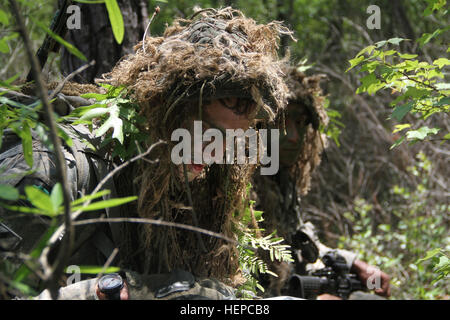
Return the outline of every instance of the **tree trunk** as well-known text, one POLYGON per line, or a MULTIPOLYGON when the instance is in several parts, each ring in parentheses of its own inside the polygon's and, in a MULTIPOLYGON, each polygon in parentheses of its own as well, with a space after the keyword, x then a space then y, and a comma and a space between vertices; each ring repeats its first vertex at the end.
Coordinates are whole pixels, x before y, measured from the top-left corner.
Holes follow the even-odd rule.
MULTIPOLYGON (((117 44, 113 35, 105 4, 87 4, 77 3, 81 10, 81 30, 74 29, 67 32, 65 39, 71 43, 81 51, 89 61, 96 60, 95 66, 89 68, 75 77, 74 81, 81 83, 92 83, 94 79, 99 77, 104 73, 109 72, 121 57, 125 55, 133 52, 133 47, 142 39, 148 19, 147 2, 144 0, 119 0, 118 2, 123 16, 125 31, 124 39, 121 45, 117 44)), ((87 63, 70 54, 64 47, 61 54, 61 71, 65 77, 78 68, 87 63)))

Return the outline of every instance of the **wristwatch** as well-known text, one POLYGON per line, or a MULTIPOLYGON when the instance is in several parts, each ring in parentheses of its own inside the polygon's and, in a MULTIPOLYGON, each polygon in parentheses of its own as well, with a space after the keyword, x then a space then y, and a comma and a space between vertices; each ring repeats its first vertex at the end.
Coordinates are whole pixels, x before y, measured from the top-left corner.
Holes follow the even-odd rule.
POLYGON ((109 300, 120 300, 120 292, 124 285, 124 281, 120 275, 116 273, 115 273, 105 275, 101 278, 98 283, 98 287, 100 291, 101 292, 106 295, 108 301, 109 300))

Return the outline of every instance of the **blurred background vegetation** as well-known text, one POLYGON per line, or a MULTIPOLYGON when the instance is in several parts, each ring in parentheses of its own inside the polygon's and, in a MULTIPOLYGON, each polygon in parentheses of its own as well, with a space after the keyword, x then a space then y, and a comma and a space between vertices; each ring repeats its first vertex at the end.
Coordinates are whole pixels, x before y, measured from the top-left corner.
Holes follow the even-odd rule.
MULTIPOLYGON (((329 79, 322 84, 329 103, 328 112, 335 118, 333 135, 321 166, 315 174, 310 192, 302 201, 303 218, 317 225, 322 240, 331 247, 338 246, 357 251, 361 257, 391 275, 394 299, 449 299, 449 287, 448 277, 437 280, 436 261, 432 259, 418 263, 418 259, 425 257, 427 252, 437 248, 448 254, 450 249, 449 230, 449 154, 448 141, 443 142, 438 135, 434 140, 412 145, 403 144, 391 150, 390 146, 400 137, 392 132, 397 122, 390 119, 392 95, 389 91, 378 92, 374 95, 356 94, 362 75, 356 72, 345 72, 351 59, 362 49, 378 41, 396 37, 411 39, 400 44, 399 52, 419 54, 418 59, 431 63, 435 59, 447 56, 449 22, 446 4, 443 10, 424 17, 423 12, 432 1, 418 0, 364 0, 356 1, 334 0, 163 0, 118 0, 125 22, 125 38, 121 45, 115 43, 104 4, 81 4, 82 19, 81 30, 70 30, 65 39, 73 44, 90 60, 95 59, 98 63, 78 76, 77 81, 91 82, 112 67, 121 56, 132 51, 132 47, 142 36, 148 20, 156 6, 162 8, 150 27, 151 35, 160 35, 175 17, 189 17, 196 7, 233 6, 261 23, 279 19, 295 32, 296 43, 286 36, 281 39, 280 55, 290 54, 290 59, 295 62, 306 59, 307 74, 324 73, 329 79), (381 8, 381 29, 367 29, 366 21, 370 15, 366 10, 370 4, 381 8), (422 47, 417 40, 425 33, 433 34, 438 27, 447 30, 422 47)), ((6 0, 0 0, 0 9, 7 14, 0 17, 0 82, 13 78, 24 79, 29 69, 20 37, 14 33, 6 0)), ((47 33, 34 23, 31 18, 49 25, 58 5, 58 1, 21 1, 28 29, 36 52, 47 33)), ((62 49, 60 53, 51 53, 44 71, 48 81, 58 80, 85 63, 62 49)), ((428 122, 448 133, 450 125, 448 114, 443 113, 424 121, 413 115, 406 115, 407 122, 428 122)), ((448 68, 444 74, 448 80, 448 68)))

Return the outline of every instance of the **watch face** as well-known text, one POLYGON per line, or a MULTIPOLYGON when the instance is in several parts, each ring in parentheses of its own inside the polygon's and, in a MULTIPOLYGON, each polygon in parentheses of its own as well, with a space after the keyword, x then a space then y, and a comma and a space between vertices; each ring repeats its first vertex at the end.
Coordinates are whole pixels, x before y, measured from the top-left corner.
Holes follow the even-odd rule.
POLYGON ((99 282, 99 288, 101 292, 106 293, 113 293, 119 291, 123 286, 123 281, 120 275, 118 274, 109 274, 102 277, 99 282))

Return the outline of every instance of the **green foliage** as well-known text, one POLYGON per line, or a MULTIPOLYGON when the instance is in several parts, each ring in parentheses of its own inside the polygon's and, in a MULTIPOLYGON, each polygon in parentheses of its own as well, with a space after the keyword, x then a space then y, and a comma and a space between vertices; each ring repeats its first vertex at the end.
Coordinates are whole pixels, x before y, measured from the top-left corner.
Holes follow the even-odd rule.
POLYGON ((115 39, 118 44, 121 44, 123 41, 125 30, 123 18, 120 8, 116 0, 74 0, 77 2, 87 4, 96 4, 105 3, 113 33, 115 39))
MULTIPOLYGON (((50 225, 46 232, 31 252, 27 261, 27 265, 23 264, 19 268, 12 266, 12 264, 6 260, 0 263, 0 271, 6 274, 10 285, 23 295, 28 296, 37 294, 28 283, 32 283, 33 274, 32 270, 39 270, 39 265, 38 260, 44 249, 48 246, 48 242, 56 230, 59 224, 59 217, 63 212, 63 198, 61 185, 58 182, 52 189, 50 194, 35 186, 25 186, 25 196, 17 196, 22 200, 30 202, 31 206, 24 206, 12 205, 0 202, 0 206, 13 211, 38 215, 42 215, 51 218, 50 225)), ((94 200, 109 194, 110 190, 103 190, 94 194, 85 196, 71 202, 71 212, 79 211, 84 212, 93 211, 118 206, 136 200, 137 196, 96 201, 88 205, 83 205, 86 201, 94 200)), ((89 274, 103 272, 115 272, 119 269, 115 267, 110 267, 105 270, 101 267, 87 266, 81 266, 79 272, 89 274)), ((7 186, 8 192, 12 193, 14 188, 14 197, 4 200, 14 200, 19 193, 14 187, 7 186)), ((0 185, 3 190, 5 185, 0 185)))
MULTIPOLYGON (((360 72, 369 73, 361 79, 361 84, 356 93, 366 92, 371 95, 382 89, 391 90, 395 97, 391 104, 393 108, 391 118, 401 122, 408 113, 420 115, 421 119, 425 120, 435 113, 450 113, 450 88, 448 83, 442 82, 444 75, 442 69, 450 64, 450 60, 443 58, 435 59, 432 64, 414 59, 417 55, 402 54, 396 50, 387 50, 382 48, 388 44, 396 45, 405 39, 397 38, 379 42, 374 45, 364 48, 354 59, 350 60, 350 66, 347 71, 361 64, 360 72)), ((430 128, 423 126, 415 130, 406 127, 406 139, 412 142, 423 140, 431 135, 435 135, 439 132, 439 128, 430 128)), ((395 146, 399 145, 404 138, 400 141, 396 142, 395 146)))
POLYGON ((108 85, 104 85, 109 91, 105 94, 88 93, 81 96, 85 98, 92 98, 97 101, 94 105, 76 108, 71 114, 63 118, 76 124, 82 123, 88 125, 97 137, 105 137, 99 148, 110 148, 112 157, 118 157, 122 160, 126 160, 136 155, 141 149, 142 143, 147 140, 147 136, 139 131, 138 127, 146 120, 138 114, 139 110, 139 106, 131 101, 127 96, 127 90, 122 87, 116 87, 108 85))
MULTIPOLYGON (((361 93, 365 92, 372 95, 381 90, 390 90, 395 99, 390 104, 393 109, 390 117, 400 122, 409 114, 416 115, 424 121, 435 113, 450 114, 450 84, 445 82, 444 69, 450 65, 450 60, 442 57, 435 60, 431 63, 419 60, 417 54, 402 53, 397 49, 401 43, 410 40, 397 37, 377 42, 362 49, 350 62, 347 72, 360 65, 358 73, 363 72, 367 74, 361 79, 361 84, 355 93, 361 93)), ((406 139, 412 143, 424 140, 439 133, 440 129, 423 126, 414 130, 410 124, 399 124, 393 133, 406 129, 405 134, 394 143, 391 148, 398 146, 406 139)), ((429 16, 434 10, 441 11, 446 1, 430 0, 424 14, 429 16)), ((422 46, 440 34, 450 30, 448 27, 444 29, 438 29, 430 36, 424 34, 418 41, 422 46)), ((448 141, 448 133, 442 138, 448 141)), ((448 13, 444 11, 444 16, 448 13)))
POLYGON ((118 5, 116 0, 105 0, 105 3, 107 10, 113 33, 117 43, 121 44, 123 40, 125 31, 123 19, 121 11, 118 5))
POLYGON ((427 252, 427 255, 423 258, 418 260, 417 263, 421 263, 428 260, 432 259, 434 263, 434 272, 439 275, 431 282, 434 283, 442 279, 447 278, 450 272, 450 261, 448 251, 446 252, 439 248, 437 248, 427 252))
MULTIPOLYGON (((0 202, 0 205, 10 210, 25 213, 44 215, 52 218, 60 215, 64 213, 63 205, 62 187, 58 182, 53 188, 50 195, 36 186, 25 186, 25 196, 19 196, 20 199, 30 202, 31 206, 21 206, 11 205, 0 202)), ((108 194, 109 190, 103 190, 103 191, 79 198, 71 203, 71 211, 74 212, 80 210, 81 212, 94 211, 117 206, 136 200, 136 196, 104 200, 95 202, 88 205, 83 205, 86 201, 95 199, 108 194)), ((18 194, 18 192, 15 188, 8 186, 9 192, 12 193, 12 189, 15 190, 14 194, 18 194)))
MULTIPOLYGON (((367 211, 372 209, 363 203, 355 203, 355 209, 363 219, 354 228, 364 234, 355 236, 364 248, 369 259, 377 259, 374 255, 379 254, 385 265, 409 266, 402 275, 393 269, 396 284, 410 286, 397 295, 402 298, 437 298, 445 294, 446 284, 442 285, 438 280, 445 280, 449 272, 448 247, 448 235, 445 226, 449 208, 447 204, 430 203, 427 197, 428 183, 427 178, 431 165, 423 153, 418 153, 418 165, 408 169, 413 175, 420 176, 422 180, 413 191, 395 186, 392 190, 395 195, 410 203, 406 212, 391 205, 391 214, 400 220, 394 231, 389 224, 378 225, 380 234, 375 234, 374 230, 367 224, 371 219, 367 217, 367 211), (433 260, 436 268, 431 270, 430 265, 424 266, 423 261, 433 260), (397 243, 402 251, 398 252, 392 248, 392 242, 397 243), (391 260, 382 254, 390 251, 391 260), (428 208, 432 208, 431 212, 421 213, 428 208), (416 260, 427 252, 426 258, 416 260), (433 283, 435 288, 425 288, 433 283), (372 247, 368 245, 368 236, 372 247), (402 282, 406 278, 409 284, 402 282)), ((450 114, 450 84, 446 81, 444 69, 450 67, 450 60, 443 57, 438 58, 431 62, 420 61, 417 54, 401 53, 397 49, 401 42, 409 40, 401 38, 393 38, 388 40, 380 41, 361 50, 350 62, 348 71, 360 65, 358 72, 366 72, 356 93, 367 93, 372 95, 381 90, 390 90, 394 98, 390 105, 392 109, 390 118, 400 122, 404 122, 409 113, 418 120, 426 120, 435 114, 446 115, 450 114)), ((391 148, 395 148, 407 140, 412 144, 438 134, 442 129, 423 125, 415 129, 411 123, 395 124, 394 134, 403 131, 404 135, 395 141, 391 148)), ((445 17, 447 13, 445 0, 427 0, 428 4, 423 16, 429 16, 435 12, 445 17)), ((450 30, 449 26, 437 29, 432 33, 424 33, 417 41, 421 48, 450 30)), ((450 140, 450 134, 444 132, 442 140, 450 140)), ((346 217, 355 222, 350 214, 346 217)), ((351 245, 358 246, 355 241, 351 245)))
POLYGON ((397 299, 445 299, 449 286, 445 278, 448 274, 448 257, 445 253, 450 249, 450 240, 448 232, 448 219, 449 205, 436 203, 429 197, 429 190, 430 186, 429 175, 432 169, 432 164, 423 153, 418 153, 418 163, 408 169, 411 174, 416 176, 421 181, 413 190, 396 185, 390 191, 397 199, 397 203, 391 203, 386 209, 393 220, 388 224, 375 224, 374 219, 376 212, 373 206, 363 199, 358 199, 355 203, 352 211, 346 212, 345 217, 352 226, 354 233, 350 238, 340 237, 339 247, 352 249, 359 254, 360 259, 377 266, 391 276, 392 296, 397 299), (424 261, 434 259, 436 266, 424 261), (433 254, 428 254, 424 259, 418 260, 426 255, 431 249, 433 254))
MULTIPOLYGON (((114 273, 120 271, 120 268, 118 267, 111 267, 105 268, 97 266, 79 266, 79 270, 81 274, 91 274, 96 275, 100 273, 114 273)), ((67 267, 65 270, 66 273, 69 273, 69 271, 67 267)))
MULTIPOLYGON (((239 253, 239 262, 240 268, 246 281, 243 285, 238 288, 238 294, 245 299, 252 298, 258 295, 258 290, 264 293, 264 288, 259 284, 258 280, 259 274, 268 274, 277 278, 278 275, 268 269, 267 264, 259 257, 257 249, 268 252, 270 257, 271 261, 279 261, 292 262, 293 260, 291 255, 290 246, 282 243, 284 239, 276 236, 276 231, 267 236, 263 237, 259 234, 265 231, 262 229, 256 229, 251 226, 255 223, 263 221, 262 211, 253 210, 254 201, 250 200, 244 202, 245 206, 244 211, 240 219, 235 232, 237 234, 239 245, 237 246, 239 253)), ((250 193, 251 185, 249 184, 247 188, 247 197, 250 193)))
POLYGON ((73 45, 63 39, 62 37, 55 33, 51 30, 43 23, 39 21, 33 19, 33 22, 39 26, 41 28, 50 36, 56 41, 64 46, 71 53, 80 59, 87 62, 87 58, 73 45))
POLYGON ((329 123, 325 127, 322 123, 319 128, 320 132, 325 133, 327 137, 332 139, 338 147, 340 146, 339 137, 341 133, 343 128, 346 126, 339 120, 342 116, 340 112, 336 110, 330 108, 329 105, 330 104, 328 99, 324 99, 324 107, 329 119, 329 123))

